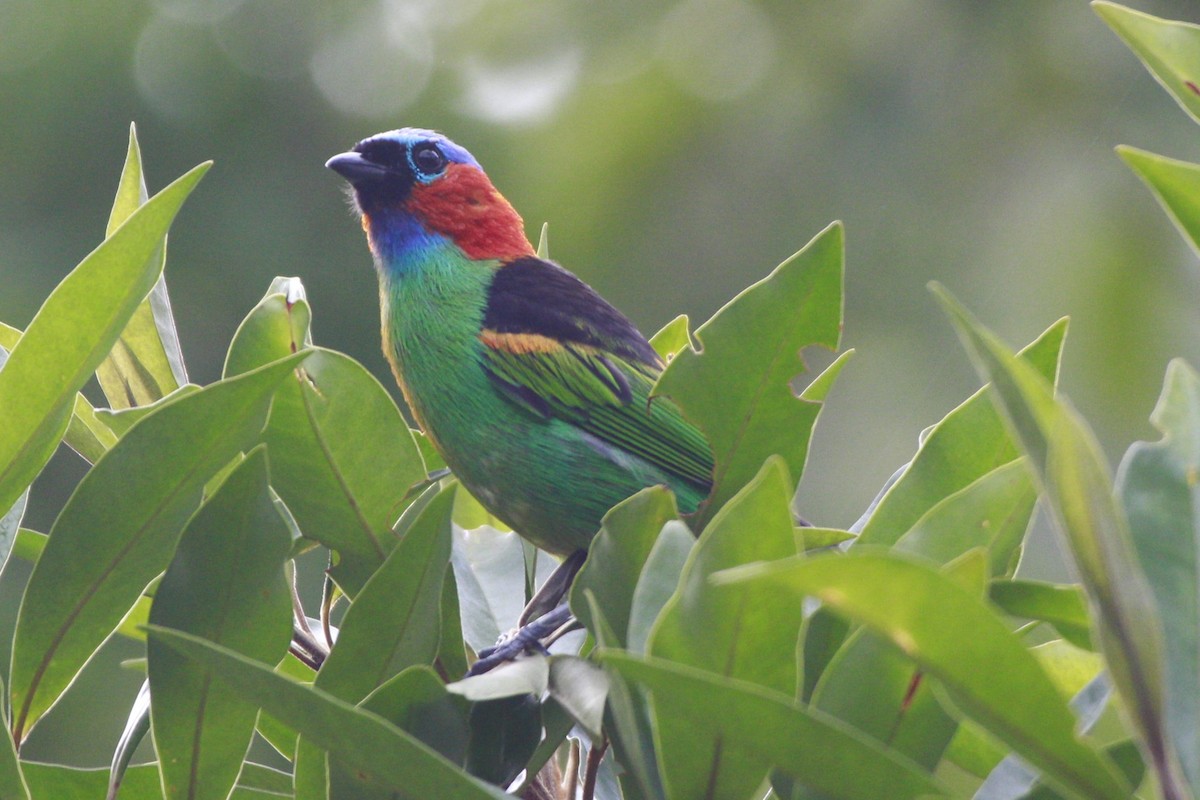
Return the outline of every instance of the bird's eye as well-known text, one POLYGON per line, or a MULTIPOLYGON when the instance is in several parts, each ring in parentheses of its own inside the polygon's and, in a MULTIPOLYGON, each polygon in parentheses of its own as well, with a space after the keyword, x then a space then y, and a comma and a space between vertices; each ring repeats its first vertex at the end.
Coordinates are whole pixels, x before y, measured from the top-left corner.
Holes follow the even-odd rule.
POLYGON ((411 152, 411 160, 416 171, 425 176, 432 176, 441 172, 447 164, 447 159, 439 149, 433 143, 423 143, 415 146, 411 152))

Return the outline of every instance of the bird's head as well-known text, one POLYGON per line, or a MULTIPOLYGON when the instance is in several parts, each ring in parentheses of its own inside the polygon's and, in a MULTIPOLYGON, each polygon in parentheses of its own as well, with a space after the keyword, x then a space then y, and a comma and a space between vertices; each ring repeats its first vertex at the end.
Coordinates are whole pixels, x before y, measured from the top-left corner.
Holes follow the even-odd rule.
POLYGON ((519 215, 493 185, 472 154, 437 132, 410 127, 374 135, 357 143, 350 151, 334 156, 325 165, 349 181, 373 253, 381 267, 409 264, 423 249, 454 245, 472 260, 505 260, 534 254, 519 215))

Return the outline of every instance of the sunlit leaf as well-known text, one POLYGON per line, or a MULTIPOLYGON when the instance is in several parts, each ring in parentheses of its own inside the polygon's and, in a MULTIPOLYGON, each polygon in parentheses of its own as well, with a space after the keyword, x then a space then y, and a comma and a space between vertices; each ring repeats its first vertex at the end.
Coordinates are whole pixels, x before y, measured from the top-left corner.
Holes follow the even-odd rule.
POLYGON ((1090 625, 1091 621, 1087 612, 1086 599, 1077 585, 1062 585, 1020 580, 1016 581, 994 581, 989 588, 989 600, 1005 612, 1013 616, 1044 621, 1052 625, 1065 638, 1080 647, 1091 649, 1090 625))
MULTIPOLYGON (((148 296, 140 303, 108 355, 97 368, 96 375, 111 406, 118 409, 147 404, 164 397, 188 381, 162 269, 165 262, 166 240, 157 255, 159 276, 148 296)), ((109 236, 148 199, 135 127, 131 124, 128 152, 106 231, 109 236)))
MULTIPOLYGON (((150 624, 184 630, 257 660, 274 662, 283 656, 291 637, 291 598, 282 567, 291 550, 291 538, 269 494, 266 452, 260 447, 253 450, 189 522, 180 539, 176 554, 157 588, 150 615, 150 624)), ((215 680, 209 671, 159 642, 148 641, 147 649, 154 738, 167 798, 224 800, 235 783, 255 726, 258 708, 215 680)))
POLYGON ((13 350, 4 370, 0 374, 0 403, 5 423, 0 429, 0 508, 8 509, 50 457, 64 433, 71 417, 76 394, 101 362, 161 272, 155 256, 174 217, 209 165, 202 164, 178 179, 144 205, 75 268, 50 294, 13 350))
POLYGON ((19 741, 57 698, 130 609, 148 583, 168 565, 184 523, 198 505, 202 488, 209 478, 240 451, 247 450, 258 440, 275 387, 305 358, 302 353, 232 380, 220 382, 168 405, 136 425, 84 478, 54 524, 51 535, 27 585, 15 632, 12 667, 13 730, 19 741))

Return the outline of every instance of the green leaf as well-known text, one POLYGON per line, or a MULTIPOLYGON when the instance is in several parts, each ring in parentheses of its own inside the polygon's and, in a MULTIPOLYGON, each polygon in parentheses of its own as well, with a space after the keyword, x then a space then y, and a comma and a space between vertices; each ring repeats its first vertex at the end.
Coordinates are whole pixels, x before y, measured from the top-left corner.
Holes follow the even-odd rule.
MULTIPOLYGON (((97 412, 82 393, 76 393, 72 414, 63 441, 88 462, 93 463, 116 442, 117 438, 97 417, 97 412)), ((20 330, 0 322, 0 352, 6 357, 19 340, 22 334, 20 330)))
POLYGON ((686 524, 677 520, 669 520, 664 526, 647 557, 631 599, 629 616, 627 649, 638 654, 645 654, 653 626, 663 609, 674 593, 690 554, 696 543, 696 538, 686 524))
MULTIPOLYGON (((71 416, 63 441, 88 462, 93 463, 117 441, 117 437, 98 419, 96 411, 82 393, 76 393, 71 416)), ((20 330, 0 322, 0 349, 4 350, 6 355, 16 344, 22 334, 20 330)))
POLYGON ((1189 23, 1164 20, 1145 13, 1107 2, 1092 2, 1094 10, 1118 35, 1143 63, 1155 78, 1193 119, 1200 122, 1200 26, 1189 23))
POLYGON ((72 413, 75 395, 101 362, 160 273, 155 254, 181 205, 209 166, 204 163, 182 176, 145 204, 74 269, 50 294, 11 353, 10 359, 0 377, 0 408, 5 409, 5 424, 0 430, 0 508, 8 509, 50 457, 66 429, 72 413))
POLYGON ((21 528, 18 532, 11 554, 16 557, 31 563, 36 563, 45 547, 48 535, 26 528, 21 528))
POLYGON ((791 486, 783 459, 773 456, 751 482, 726 504, 705 529, 690 555, 678 585, 656 622, 649 643, 649 654, 755 683, 785 694, 793 692, 797 680, 795 659, 791 658, 803 616, 801 606, 785 593, 760 591, 757 586, 715 587, 708 580, 715 572, 753 562, 782 559, 798 554, 790 510, 791 486))
POLYGON ((957 724, 939 705, 929 679, 888 640, 867 629, 859 628, 846 641, 831 661, 813 691, 810 705, 845 722, 883 744, 893 748, 927 769, 934 769, 956 731, 957 724))
POLYGON ((542 734, 542 723, 539 703, 534 696, 526 694, 474 703, 470 713, 471 735, 465 762, 466 769, 473 775, 493 784, 505 787, 512 783, 526 766, 536 750, 542 734))
POLYGON ((996 389, 995 398, 1037 474, 1092 607, 1096 637, 1112 670, 1114 681, 1140 731, 1167 798, 1181 796, 1177 764, 1164 728, 1163 645, 1156 604, 1135 556, 1126 519, 1113 494, 1111 477, 1093 433, 1067 400, 1056 395, 1051 384, 978 323, 940 286, 933 287, 982 377, 990 379, 996 389))
POLYGON ((273 672, 270 666, 252 661, 236 653, 185 633, 156 628, 151 630, 150 637, 167 643, 190 658, 208 667, 222 680, 267 712, 340 759, 350 768, 391 789, 403 798, 453 797, 457 800, 498 799, 506 797, 502 792, 471 778, 422 742, 372 712, 357 708, 318 689, 298 683, 273 672))
MULTIPOLYGON (((414 665, 432 663, 437 653, 441 628, 439 616, 443 581, 449 561, 451 545, 451 516, 457 484, 444 488, 430 487, 422 498, 412 504, 401 523, 407 528, 402 539, 354 599, 340 626, 337 642, 317 674, 314 686, 338 698, 355 704, 402 670, 414 665)), ((297 774, 303 781, 324 781, 317 776, 324 765, 320 751, 303 738, 296 751, 297 774)))
POLYGON ((694 333, 701 349, 685 348, 669 363, 652 393, 671 397, 689 420, 702 429, 713 449, 715 462, 713 490, 707 503, 697 514, 698 529, 730 498, 756 475, 766 458, 776 453, 783 458, 794 481, 800 481, 812 431, 821 405, 797 398, 788 384, 803 368, 800 350, 817 343, 836 350, 840 336, 842 308, 843 228, 835 222, 761 281, 743 291, 694 333))
POLYGON ((1169 364, 1161 397, 1150 419, 1163 436, 1159 441, 1134 443, 1122 462, 1117 483, 1117 493, 1128 516, 1132 540, 1155 599, 1164 634, 1166 679, 1164 707, 1167 729, 1176 746, 1186 776, 1194 794, 1200 795, 1200 560, 1196 554, 1200 543, 1200 400, 1200 376, 1179 358, 1169 364))
MULTIPOLYGON (((1020 453, 991 399, 994 390, 985 386, 953 410, 923 436, 919 450, 905 472, 886 492, 858 537, 856 544, 892 545, 940 501, 965 488, 993 470, 1018 458, 1020 453)), ((1059 320, 1021 352, 1021 357, 1049 381, 1056 379, 1062 346, 1067 330, 1066 318, 1059 320)))
POLYGON ((520 537, 514 531, 502 532, 486 528, 465 531, 458 527, 454 532, 452 563, 460 595, 463 638, 475 652, 494 645, 501 634, 513 628, 519 618, 524 602, 524 559, 520 537))
POLYGON ((600 740, 608 688, 608 680, 605 672, 592 661, 572 656, 554 656, 550 661, 548 688, 549 693, 595 741, 600 740))
MULTIPOLYGON (((301 373, 278 391, 264 438, 272 452, 272 485, 289 508, 305 536, 338 552, 338 559, 330 574, 346 594, 353 598, 397 542, 390 529, 404 509, 409 488, 425 478, 426 472, 416 444, 391 396, 365 368, 344 354, 316 347, 301 373)), ((241 325, 231 345, 226 363, 226 374, 234 374, 259 363, 304 349, 308 327, 308 307, 292 284, 288 295, 273 292, 263 299, 241 325)))
MULTIPOLYGON (((466 755, 469 734, 466 703, 450 695, 435 674, 428 667, 414 666, 401 672, 382 685, 360 704, 359 708, 377 714, 399 728, 413 735, 453 763, 462 763, 466 755)), ((329 771, 330 797, 360 800, 391 800, 393 793, 368 784, 335 759, 331 759, 329 771)))
POLYGON ((633 598, 647 559, 665 524, 678 518, 673 494, 662 485, 645 489, 616 505, 603 518, 601 529, 591 543, 586 561, 573 582, 570 594, 572 613, 597 637, 597 622, 583 595, 590 591, 619 642, 626 642, 633 598))
MULTIPOLYGON (((96 800, 105 796, 108 769, 89 769, 53 764, 23 762, 33 800, 96 800)), ((290 776, 283 775, 287 779, 286 790, 281 791, 277 776, 284 774, 248 762, 244 767, 238 785, 230 796, 230 800, 279 800, 290 797, 290 776), (266 773, 274 773, 275 777, 268 777, 266 773)), ((130 766, 118 800, 164 800, 157 763, 130 766)))
POLYGON ((14 635, 11 687, 15 738, 20 742, 40 716, 53 704, 142 593, 146 585, 168 565, 184 523, 199 503, 202 487, 215 472, 258 439, 275 387, 304 359, 303 353, 232 380, 220 382, 169 404, 139 423, 87 473, 55 522, 51 535, 26 587, 14 635))
POLYGON ((721 580, 751 580, 799 595, 810 595, 888 639, 949 690, 958 706, 1046 774, 1052 781, 1088 798, 1129 798, 1129 789, 1104 758, 1074 736, 1074 720, 1061 693, 1020 640, 978 595, 921 563, 890 553, 867 551, 784 561, 769 565, 744 567, 717 577, 721 580))
POLYGON ((0 569, 3 569, 17 541, 20 529, 20 525, 26 508, 30 490, 26 489, 18 498, 10 509, 0 517, 0 569))
MULTIPOLYGON (((614 651, 602 653, 603 664, 651 692, 657 715, 691 722, 703 731, 714 725, 721 733, 729 758, 756 764, 775 765, 811 787, 840 798, 860 798, 867 800, 912 798, 945 795, 933 777, 903 757, 859 735, 834 720, 795 704, 791 698, 750 683, 735 680, 658 659, 643 659, 614 651)), ((671 792, 671 796, 697 796, 671 792)))
MULTIPOLYGON (((148 404, 165 396, 188 381, 165 282, 162 272, 165 263, 166 239, 155 257, 159 276, 149 294, 139 305, 107 356, 96 369, 97 378, 111 406, 117 409, 148 404)), ((135 127, 131 124, 128 151, 106 233, 109 237, 148 199, 135 127)))
MULTIPOLYGON (((254 449, 189 522, 180 539, 176 553, 156 592, 150 615, 150 624, 187 631, 259 661, 276 661, 285 654, 291 635, 291 596, 282 568, 291 551, 291 538, 274 505, 269 491, 266 453, 262 447, 254 449)), ((167 798, 224 800, 235 783, 254 729, 258 708, 216 681, 210 672, 158 642, 150 641, 147 647, 154 738, 167 798)))
POLYGON ((452 565, 447 565, 443 579, 440 612, 440 625, 438 649, 436 663, 443 674, 453 676, 464 675, 469 667, 465 646, 458 588, 452 565))
POLYGON ((1010 616, 1043 621, 1053 626, 1062 636, 1081 648, 1092 649, 1089 618, 1084 595, 1077 585, 1063 585, 1021 580, 1017 581, 994 581, 989 588, 989 600, 1010 616))
POLYGON ((8 800, 30 800, 31 796, 19 763, 12 735, 5 726, 4 734, 0 734, 0 777, 0 796, 8 800))
POLYGON ((1117 147, 1117 152, 1127 164, 1149 188, 1178 230, 1196 253, 1200 255, 1200 165, 1173 159, 1125 146, 1117 147))
POLYGON ((688 316, 681 314, 669 322, 649 339, 651 345, 661 358, 668 361, 685 348, 691 346, 688 316))
POLYGON ((318 674, 314 685, 336 697, 357 703, 394 675, 412 665, 431 664, 437 654, 440 629, 439 611, 444 577, 449 561, 451 542, 450 517, 457 485, 452 483, 447 488, 426 490, 434 495, 409 527, 400 542, 355 598, 341 623, 337 642, 318 674))
POLYGON ((164 405, 201 388, 194 384, 184 384, 169 394, 154 401, 138 406, 131 407, 116 411, 109 409, 99 409, 94 412, 95 418, 118 438, 124 435, 134 424, 164 405))
POLYGON ((941 564, 946 564, 973 548, 984 547, 988 549, 990 573, 996 576, 1014 571, 1023 540, 1038 497, 1027 464, 1021 459, 1016 459, 989 472, 962 489, 947 496, 930 508, 895 544, 897 550, 923 556, 941 564))

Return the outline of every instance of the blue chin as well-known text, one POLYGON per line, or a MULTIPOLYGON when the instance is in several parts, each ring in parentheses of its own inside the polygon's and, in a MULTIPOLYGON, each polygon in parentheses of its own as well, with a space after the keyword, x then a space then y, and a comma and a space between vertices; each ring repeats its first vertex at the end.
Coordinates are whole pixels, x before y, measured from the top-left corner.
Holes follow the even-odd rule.
POLYGON ((428 259, 433 251, 443 250, 453 245, 450 240, 441 234, 430 231, 410 214, 383 211, 371 216, 370 239, 377 266, 382 271, 398 276, 412 272, 428 259))

